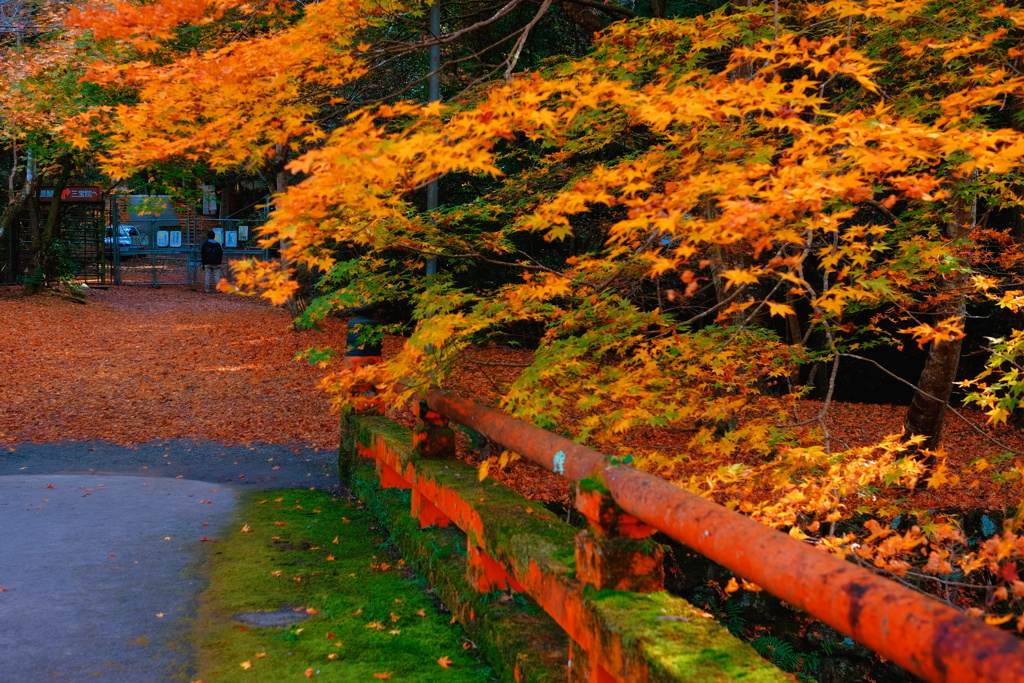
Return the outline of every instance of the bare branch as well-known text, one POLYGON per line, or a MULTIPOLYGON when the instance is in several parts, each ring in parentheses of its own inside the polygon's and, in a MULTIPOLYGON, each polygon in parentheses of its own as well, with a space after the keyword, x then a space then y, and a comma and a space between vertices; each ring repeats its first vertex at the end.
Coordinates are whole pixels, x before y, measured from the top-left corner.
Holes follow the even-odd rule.
POLYGON ((479 260, 483 262, 507 267, 548 272, 554 274, 558 274, 557 270, 538 264, 533 264, 506 262, 488 258, 477 252, 469 252, 458 254, 446 253, 417 247, 407 243, 395 243, 394 247, 431 257, 436 257, 479 260))
POLYGON ((523 29, 518 40, 511 53, 508 60, 508 65, 504 76, 507 81, 510 77, 513 70, 519 59, 521 51, 525 44, 530 32, 543 16, 551 5, 552 0, 544 0, 534 17, 523 29))
POLYGON ((634 12, 620 5, 615 5, 594 0, 563 0, 563 2, 569 2, 580 5, 595 8, 608 13, 616 14, 629 19, 633 19, 639 17, 634 12))
POLYGON ((940 402, 947 403, 947 408, 975 431, 994 444, 1007 451, 1016 455, 1022 455, 1022 453, 1013 449, 1012 447, 990 435, 986 433, 973 422, 946 402, 920 389, 912 383, 893 373, 883 366, 872 359, 849 353, 843 353, 839 355, 864 361, 869 363, 875 366, 889 376, 898 381, 912 388, 929 399, 940 402))
MULTIPOLYGON (((470 33, 493 23, 508 14, 525 0, 511 0, 489 18, 482 20, 462 29, 437 37, 431 36, 412 43, 400 43, 388 42, 383 45, 394 45, 400 48, 399 53, 415 52, 434 45, 443 45, 457 40, 465 34, 470 33)), ((391 54, 386 48, 373 51, 378 54, 391 54)))

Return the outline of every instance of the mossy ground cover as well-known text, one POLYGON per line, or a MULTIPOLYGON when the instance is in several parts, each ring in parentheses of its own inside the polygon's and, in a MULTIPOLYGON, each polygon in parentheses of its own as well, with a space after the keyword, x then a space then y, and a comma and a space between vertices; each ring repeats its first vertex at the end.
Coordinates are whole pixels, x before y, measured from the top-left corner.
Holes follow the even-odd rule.
POLYGON ((471 682, 493 680, 490 668, 481 660, 460 626, 441 610, 430 592, 386 546, 387 531, 377 526, 359 501, 334 498, 323 491, 285 490, 250 494, 240 503, 238 516, 228 535, 213 546, 209 566, 210 588, 204 593, 194 636, 200 655, 198 679, 210 683, 241 681, 283 681, 315 679, 334 681, 392 681, 471 682), (274 611, 286 606, 310 616, 306 621, 286 627, 260 628, 241 624, 232 618, 237 612, 274 611))

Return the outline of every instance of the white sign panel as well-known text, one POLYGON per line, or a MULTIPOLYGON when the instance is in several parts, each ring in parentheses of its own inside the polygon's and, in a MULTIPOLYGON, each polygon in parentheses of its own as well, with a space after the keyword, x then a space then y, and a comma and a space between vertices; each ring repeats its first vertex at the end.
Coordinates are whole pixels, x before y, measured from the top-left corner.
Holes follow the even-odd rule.
POLYGON ((238 236, 238 240, 243 242, 248 241, 249 225, 239 225, 237 230, 238 236))
POLYGON ((170 231, 170 246, 174 248, 180 248, 182 244, 182 230, 170 231))
POLYGON ((224 231, 224 246, 229 248, 233 248, 237 247, 238 239, 238 233, 235 231, 229 231, 224 231))
POLYGON ((214 238, 216 241, 223 244, 224 238, 224 232, 223 228, 213 228, 214 238))
POLYGON ((167 247, 169 244, 169 232, 165 230, 159 230, 156 234, 157 247, 167 247))

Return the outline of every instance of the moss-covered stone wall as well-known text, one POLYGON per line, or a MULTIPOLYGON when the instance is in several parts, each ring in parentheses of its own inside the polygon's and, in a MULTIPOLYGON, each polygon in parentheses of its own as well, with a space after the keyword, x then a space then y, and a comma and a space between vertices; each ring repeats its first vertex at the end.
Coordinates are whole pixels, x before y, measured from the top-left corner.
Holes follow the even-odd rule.
POLYGON ((575 529, 555 518, 547 509, 492 481, 478 482, 475 468, 458 460, 435 460, 416 457, 411 431, 383 417, 350 414, 343 417, 339 466, 342 476, 388 529, 403 556, 427 581, 506 681, 586 680, 569 674, 569 633, 590 653, 576 656, 575 667, 597 662, 608 672, 624 680, 677 681, 784 681, 792 678, 759 657, 749 645, 737 639, 700 609, 664 592, 640 593, 593 589, 577 581, 574 555, 575 529), (467 577, 467 540, 496 560, 537 596, 537 601, 509 590, 475 591, 467 577), (393 470, 415 487, 417 497, 431 496, 456 524, 423 529, 411 512, 413 494, 408 490, 379 488, 380 476, 384 469, 393 470))

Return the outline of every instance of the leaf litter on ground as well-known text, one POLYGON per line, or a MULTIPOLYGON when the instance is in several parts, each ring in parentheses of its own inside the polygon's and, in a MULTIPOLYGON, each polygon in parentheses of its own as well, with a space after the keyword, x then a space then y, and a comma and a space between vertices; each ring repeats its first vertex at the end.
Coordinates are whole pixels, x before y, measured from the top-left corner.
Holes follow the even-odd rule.
MULTIPOLYGON (((89 290, 87 306, 48 296, 22 298, 17 288, 0 289, 0 310, 8 333, 0 338, 0 354, 9 360, 0 409, 0 444, 11 449, 25 441, 44 442, 100 439, 131 446, 159 439, 188 438, 234 444, 262 442, 305 445, 332 450, 338 448, 338 418, 317 383, 325 371, 295 357, 310 347, 345 348, 345 319, 328 318, 317 329, 294 333, 287 312, 257 298, 224 294, 208 295, 182 287, 122 287, 89 290)), ((472 350, 446 385, 452 392, 491 402, 531 359, 529 351, 486 345, 472 350)), ((834 402, 824 419, 835 448, 870 444, 901 430, 903 406, 834 402)), ((1017 465, 1018 458, 1007 458, 972 486, 945 487, 909 492, 904 503, 908 508, 998 508, 1020 497, 994 474, 1017 465)), ((567 482, 527 461, 519 460, 505 469, 491 468, 492 477, 536 501, 567 503, 571 497, 567 482)), ((719 465, 686 458, 685 435, 652 428, 637 428, 625 435, 627 446, 660 451, 676 463, 659 474, 679 479, 719 465)), ((997 456, 1006 451, 955 416, 948 416, 942 445, 951 469, 963 472, 978 458, 997 456)), ((981 428, 1017 452, 1024 452, 1024 433, 1011 426, 981 428)), ((805 419, 818 413, 821 402, 803 401, 800 418, 805 419)), ((470 461, 478 457, 464 437, 459 446, 460 456, 470 461)), ((395 352, 404 340, 390 335, 384 342, 385 355, 395 352)), ((986 423, 981 411, 959 410, 979 426, 986 423)), ((408 426, 415 420, 407 410, 390 414, 408 426)))

